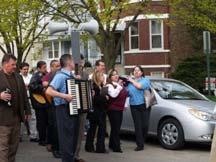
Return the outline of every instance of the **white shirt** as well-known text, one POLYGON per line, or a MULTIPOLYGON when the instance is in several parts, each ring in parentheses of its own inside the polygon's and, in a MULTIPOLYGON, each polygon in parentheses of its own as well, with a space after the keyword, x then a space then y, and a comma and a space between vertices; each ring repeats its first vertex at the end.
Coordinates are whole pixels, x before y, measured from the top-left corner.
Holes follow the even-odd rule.
POLYGON ((109 96, 113 97, 111 98, 116 98, 118 96, 120 92, 123 88, 122 86, 115 82, 114 81, 112 86, 112 84, 108 84, 106 85, 108 88, 108 92, 109 96), (113 85, 117 86, 115 89, 113 85))
MULTIPOLYGON (((25 76, 20 73, 20 74, 22 77, 26 86, 28 86, 32 77, 32 76, 33 75, 29 74, 26 76, 25 76)), ((29 90, 27 90, 27 94, 29 98, 30 95, 29 90)))
POLYGON ((32 75, 30 74, 29 74, 26 76, 25 76, 21 74, 22 77, 24 81, 25 85, 29 85, 32 75))

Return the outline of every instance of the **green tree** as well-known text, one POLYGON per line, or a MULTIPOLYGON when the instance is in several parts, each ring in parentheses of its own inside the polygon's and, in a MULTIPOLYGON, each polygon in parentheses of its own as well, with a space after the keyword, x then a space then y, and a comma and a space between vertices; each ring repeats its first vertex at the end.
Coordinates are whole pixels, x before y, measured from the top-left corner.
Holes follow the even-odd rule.
POLYGON ((23 61, 25 61, 35 41, 40 37, 46 26, 46 24, 41 25, 40 22, 44 17, 45 16, 44 12, 46 9, 44 5, 38 1, 36 0, 1 0, 0 7, 0 37, 2 38, 3 42, 0 46, 0 50, 5 54, 10 53, 14 54, 16 51, 18 60, 18 65, 23 61))
MULTIPOLYGON (((180 80, 188 84, 194 88, 202 92, 204 90, 205 86, 205 79, 207 75, 206 66, 206 56, 202 54, 195 54, 191 57, 187 58, 180 63, 177 67, 174 73, 172 73, 172 77, 178 80, 180 80)), ((216 77, 216 57, 215 55, 211 55, 211 72, 211 77, 216 77)))
POLYGON ((216 33, 216 1, 214 0, 167 0, 171 8, 172 14, 174 19, 171 20, 179 20, 189 26, 198 29, 207 30, 213 33, 216 33))
POLYGON ((113 68, 115 64, 116 58, 117 60, 117 55, 120 49, 121 43, 124 39, 125 32, 137 18, 140 14, 149 12, 149 0, 144 0, 137 3, 129 4, 129 0, 115 0, 117 1, 109 0, 90 0, 68 1, 56 0, 50 1, 46 0, 42 0, 46 5, 47 7, 51 8, 53 13, 59 17, 66 19, 72 23, 77 24, 84 22, 90 18, 94 18, 98 22, 99 26, 99 35, 93 36, 103 55, 107 68, 108 69, 113 68), (120 35, 116 35, 117 26, 122 22, 121 18, 123 18, 125 14, 133 15, 131 21, 127 22, 125 28, 120 35))

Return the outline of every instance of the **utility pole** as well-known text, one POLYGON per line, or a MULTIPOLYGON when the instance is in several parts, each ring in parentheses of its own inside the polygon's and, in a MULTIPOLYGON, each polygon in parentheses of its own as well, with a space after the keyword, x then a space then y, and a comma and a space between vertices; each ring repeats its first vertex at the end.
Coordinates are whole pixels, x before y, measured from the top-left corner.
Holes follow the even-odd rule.
POLYGON ((204 53, 206 54, 207 68, 207 76, 208 80, 207 78, 208 88, 208 93, 209 97, 211 94, 210 79, 210 59, 211 47, 211 43, 210 32, 208 31, 204 31, 203 34, 203 39, 204 53))
MULTIPOLYGON (((204 51, 204 52, 206 55, 207 63, 207 67, 208 83, 208 95, 212 94, 211 93, 210 86, 210 61, 211 45, 210 36, 210 32, 206 31, 204 31, 203 34, 204 51)), ((216 127, 214 130, 214 134, 212 142, 211 151, 210 155, 209 162, 215 162, 216 160, 216 127)), ((215 113, 216 108, 216 106, 214 111, 215 113)))

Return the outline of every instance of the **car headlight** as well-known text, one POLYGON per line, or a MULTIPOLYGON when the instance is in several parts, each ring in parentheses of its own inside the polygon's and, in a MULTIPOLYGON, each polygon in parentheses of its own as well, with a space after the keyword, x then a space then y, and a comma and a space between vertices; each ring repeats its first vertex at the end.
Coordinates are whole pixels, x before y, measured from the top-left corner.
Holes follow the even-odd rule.
POLYGON ((190 114, 191 114, 197 118, 202 120, 207 121, 211 120, 212 116, 210 113, 205 112, 192 108, 188 110, 190 114))

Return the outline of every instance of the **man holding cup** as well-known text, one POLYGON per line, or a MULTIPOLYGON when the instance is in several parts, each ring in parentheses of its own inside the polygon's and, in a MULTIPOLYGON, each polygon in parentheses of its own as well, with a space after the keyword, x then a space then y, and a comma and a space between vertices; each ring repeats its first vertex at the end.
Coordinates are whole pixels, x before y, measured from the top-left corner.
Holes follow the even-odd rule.
POLYGON ((0 162, 15 162, 15 158, 19 142, 20 128, 20 123, 23 121, 29 120, 31 114, 28 99, 26 90, 24 82, 22 78, 16 71, 16 56, 9 54, 4 54, 2 61, 2 69, 0 72, 1 83, 0 86, 0 162))

